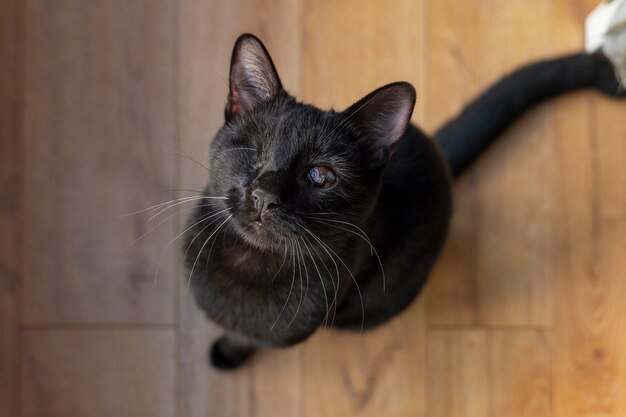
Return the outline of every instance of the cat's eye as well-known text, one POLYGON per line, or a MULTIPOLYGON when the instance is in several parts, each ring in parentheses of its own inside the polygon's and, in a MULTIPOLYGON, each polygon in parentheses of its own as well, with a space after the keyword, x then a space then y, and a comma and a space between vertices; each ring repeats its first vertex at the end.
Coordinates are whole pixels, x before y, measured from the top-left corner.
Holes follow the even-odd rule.
POLYGON ((322 188, 328 188, 332 186, 336 183, 337 178, 335 173, 329 168, 324 166, 316 166, 309 170, 306 177, 309 183, 315 186, 322 188))

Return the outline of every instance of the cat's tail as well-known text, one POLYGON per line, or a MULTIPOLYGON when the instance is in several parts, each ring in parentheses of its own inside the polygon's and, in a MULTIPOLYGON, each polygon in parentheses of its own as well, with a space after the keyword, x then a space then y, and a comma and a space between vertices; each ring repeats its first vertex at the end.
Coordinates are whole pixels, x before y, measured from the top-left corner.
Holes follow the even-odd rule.
POLYGON ((440 146, 448 162, 453 175, 457 177, 471 164, 490 143, 528 109, 552 97, 580 89, 593 88, 613 97, 625 97, 624 89, 618 80, 619 77, 613 64, 601 51, 590 54, 582 53, 536 62, 520 68, 497 82, 467 106, 462 112, 439 129, 434 136, 436 141, 440 146))

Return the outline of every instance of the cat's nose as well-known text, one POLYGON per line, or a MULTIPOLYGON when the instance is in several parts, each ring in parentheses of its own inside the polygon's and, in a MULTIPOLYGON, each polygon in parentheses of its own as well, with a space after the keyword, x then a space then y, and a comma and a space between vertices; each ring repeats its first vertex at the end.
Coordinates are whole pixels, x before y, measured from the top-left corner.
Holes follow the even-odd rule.
POLYGON ((260 188, 256 188, 251 194, 254 206, 257 211, 257 221, 259 221, 268 213, 274 209, 281 205, 281 201, 280 197, 276 194, 270 191, 265 190, 260 188))

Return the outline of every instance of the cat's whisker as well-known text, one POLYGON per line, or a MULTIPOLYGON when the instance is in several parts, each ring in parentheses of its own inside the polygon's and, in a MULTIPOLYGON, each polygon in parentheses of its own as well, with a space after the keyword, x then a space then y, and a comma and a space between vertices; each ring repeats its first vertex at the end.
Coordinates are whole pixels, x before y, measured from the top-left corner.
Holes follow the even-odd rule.
POLYGON ((213 235, 229 220, 233 217, 233 214, 230 214, 209 236, 201 247, 196 257, 191 269, 188 281, 188 287, 190 286, 192 275, 198 260, 202 252, 206 246, 213 235))
POLYGON ((336 311, 337 305, 336 304, 338 293, 338 288, 339 280, 336 284, 331 272, 326 263, 315 247, 306 235, 301 236, 308 242, 309 246, 313 251, 320 261, 326 270, 329 278, 333 287, 333 294, 334 296, 327 310, 325 322, 326 328, 328 325, 328 317, 332 308, 336 315, 336 311))
POLYGON ((222 241, 222 245, 225 246, 226 242, 225 242, 227 234, 231 227, 233 223, 234 222, 229 222, 224 229, 224 231, 222 241))
POLYGON ((306 287, 304 301, 305 303, 308 295, 309 285, 309 275, 305 257, 304 258, 304 253, 300 244, 298 244, 304 270, 304 275, 306 279, 306 287))
MULTIPOLYGON (((303 267, 303 262, 301 262, 302 253, 300 245, 298 239, 295 240, 296 246, 296 257, 298 264, 298 268, 300 280, 300 300, 298 304, 297 308, 292 318, 287 325, 280 330, 282 332, 286 330, 295 320, 302 306, 305 299, 304 288, 303 267)), ((307 294, 308 292, 308 275, 307 277, 307 294)), ((306 272, 306 265, 304 265, 304 268, 306 272)))
POLYGON ((331 300, 330 307, 333 311, 333 319, 331 322, 331 328, 334 323, 334 317, 335 319, 338 304, 339 284, 340 284, 339 277, 336 282, 335 282, 329 268, 323 260, 322 256, 313 245, 311 245, 313 249, 316 253, 318 257, 323 264, 329 275, 329 278, 333 287, 333 299, 331 300))
POLYGON ((367 240, 371 242, 371 239, 365 230, 353 223, 343 220, 324 218, 319 218, 319 220, 323 220, 328 222, 339 223, 350 226, 356 229, 360 232, 365 236, 367 237, 367 240))
MULTIPOLYGON (((166 205, 174 203, 181 200, 186 200, 195 198, 195 196, 191 196, 189 197, 183 197, 175 199, 165 202, 157 204, 147 208, 135 211, 130 213, 108 217, 109 218, 121 218, 128 217, 142 213, 148 211, 153 210, 166 205)), ((104 218, 107 219, 107 217, 104 218)))
MULTIPOLYGON (((319 241, 321 247, 327 254, 330 259, 333 263, 335 267, 337 276, 337 284, 334 289, 335 289, 334 297, 331 305, 335 304, 334 305, 333 314, 333 318, 331 322, 331 327, 333 326, 336 314, 338 293, 340 281, 340 274, 338 266, 333 256, 326 248, 326 246, 315 237, 314 238, 319 241)), ((294 223, 313 236, 311 232, 305 227, 297 222, 294 223)), ((331 277, 331 281, 334 282, 331 277)))
POLYGON ((364 326, 364 307, 362 295, 359 285, 352 272, 338 254, 330 247, 322 241, 312 232, 305 228, 304 228, 307 232, 311 234, 320 244, 326 246, 329 251, 333 253, 342 264, 345 268, 351 277, 355 285, 360 299, 362 316, 361 325, 361 333, 364 326))
POLYGON ((193 158, 188 155, 184 154, 179 154, 173 153, 175 154, 170 154, 170 156, 178 156, 182 158, 186 159, 194 163, 202 168, 206 171, 210 173, 210 169, 202 163, 199 161, 193 158))
MULTIPOLYGON (((305 257, 304 256, 304 251, 303 253, 302 248, 299 244, 299 249, 301 254, 302 262, 304 268, 306 281, 306 283, 305 301, 308 294, 309 286, 309 275, 305 257)), ((303 244, 304 246, 304 241, 303 244)))
POLYGON ((223 196, 194 196, 187 200, 178 202, 169 206, 166 207, 160 210, 155 214, 151 216, 148 220, 151 221, 155 218, 157 217, 164 212, 178 205, 193 201, 202 200, 227 200, 230 198, 223 196))
POLYGON ((319 279, 322 286, 322 289, 324 294, 326 310, 326 314, 324 319, 325 323, 325 328, 326 330, 328 320, 329 308, 328 299, 324 282, 321 273, 313 256, 303 237, 301 237, 303 244, 307 251, 309 255, 310 259, 311 259, 318 274, 319 279))
MULTIPOLYGON (((155 285, 157 280, 158 275, 161 265, 163 259, 169 247, 178 239, 194 227, 202 222, 219 215, 228 210, 228 208, 223 210, 213 211, 206 215, 201 217, 200 219, 193 223, 184 230, 179 234, 168 242, 163 250, 159 259, 155 273, 155 285)), ((193 239, 190 245, 185 253, 185 255, 193 243, 193 239)), ((213 224, 216 221, 212 221, 209 225, 213 224)))
POLYGON ((257 151, 256 149, 248 147, 239 147, 235 148, 232 148, 216 152, 216 154, 222 154, 228 152, 240 150, 247 150, 255 152, 257 151))
MULTIPOLYGON (((229 209, 225 209, 219 212, 215 212, 210 216, 205 216, 192 224, 186 229, 178 236, 175 238, 178 238, 190 230, 194 227, 207 220, 210 218, 218 216, 229 209)), ((197 233, 194 236, 183 255, 185 259, 188 253, 196 239, 209 227, 215 223, 220 220, 219 217, 206 225, 197 233)))
POLYGON ((330 125, 329 120, 330 122, 330 116, 329 118, 330 113, 329 112, 325 112, 323 116, 324 118, 324 122, 322 126, 321 132, 319 135, 321 139, 325 137, 327 130, 330 125))
MULTIPOLYGON (((289 302, 292 293, 295 280, 295 253, 293 243, 291 239, 289 241, 291 245, 292 259, 292 279, 290 289, 286 300, 277 317, 274 322, 270 327, 270 331, 272 331, 280 318, 289 302)), ((286 249, 286 242, 285 247, 286 249)))
POLYGON ((162 192, 191 192, 199 194, 203 194, 205 191, 206 190, 187 189, 168 189, 166 190, 162 190, 162 192))
POLYGON ((201 162, 187 154, 179 150, 182 153, 176 154, 171 154, 171 156, 177 156, 188 160, 194 163, 200 167, 205 171, 211 175, 219 179, 223 178, 222 177, 214 172, 208 165, 208 161, 206 161, 206 163, 201 162))
POLYGON ((184 154, 186 154, 182 149, 182 148, 172 143, 164 141, 159 139, 149 138, 148 140, 164 145, 170 148, 180 152, 184 154))
POLYGON ((344 221, 334 220, 336 219, 319 218, 311 216, 306 217, 316 222, 321 223, 348 231, 357 235, 363 239, 370 246, 372 245, 371 240, 365 231, 359 227, 352 223, 344 221), (335 226, 328 223, 338 223, 353 227, 357 229, 359 233, 352 230, 343 228, 339 226, 335 226))
POLYGON ((286 242, 285 240, 284 251, 284 255, 281 264, 279 268, 270 281, 271 282, 275 281, 274 280, 278 275, 281 271, 285 263, 287 257, 287 253, 286 242))
POLYGON ((173 156, 178 156, 193 162, 200 167, 205 171, 211 176, 221 180, 223 179, 223 177, 215 172, 208 164, 209 163, 208 159, 206 162, 201 162, 192 157, 187 154, 183 153, 184 154, 170 154, 173 156))
MULTIPOLYGON (((199 232, 195 233, 191 241, 187 247, 183 256, 186 260, 187 255, 191 249, 194 243, 201 234, 209 227, 219 221, 221 220, 218 216, 217 218, 211 221, 200 230, 199 232)), ((191 224, 187 229, 188 230, 198 225, 209 218, 205 217, 191 224)), ((215 213, 216 216, 223 213, 215 213)))
POLYGON ((205 264, 205 272, 208 272, 208 267, 211 254, 214 246, 218 238, 219 234, 219 229, 223 226, 221 226, 216 230, 216 234, 210 247, 205 264))
POLYGON ((379 255, 377 251, 374 247, 366 233, 359 227, 351 223, 342 221, 327 219, 323 220, 310 217, 308 218, 312 220, 325 225, 351 233, 359 237, 365 241, 370 247, 371 255, 376 257, 380 267, 382 275, 383 287, 383 291, 387 290, 386 289, 386 278, 384 268, 381 260, 379 255), (361 231, 364 235, 359 234, 354 231, 338 226, 328 223, 329 222, 334 222, 349 225, 354 227, 361 231))
POLYGON ((210 204, 195 206, 182 209, 174 213, 169 215, 158 223, 150 228, 133 241, 125 248, 121 251, 124 252, 141 240, 153 231, 175 216, 185 211, 191 210, 200 207, 209 207, 213 205, 211 202, 210 204))
POLYGON ((306 216, 317 216, 321 215, 338 216, 342 218, 359 217, 361 216, 357 213, 352 211, 345 210, 347 211, 341 212, 343 213, 329 212, 314 212, 298 211, 295 213, 300 214, 306 216))
POLYGON ((212 172, 210 168, 194 158, 184 151, 179 147, 170 143, 164 141, 153 139, 149 139, 159 143, 160 143, 173 149, 180 153, 176 154, 172 154, 172 156, 178 156, 189 160, 193 162, 202 168, 210 174, 218 178, 220 177, 213 172, 212 172))
POLYGON ((155 139, 149 139, 153 141, 169 147, 174 150, 180 153, 178 154, 172 154, 175 156, 180 156, 194 162, 199 165, 206 170, 209 171, 209 168, 205 166, 180 148, 180 147, 170 143, 161 140, 155 139))

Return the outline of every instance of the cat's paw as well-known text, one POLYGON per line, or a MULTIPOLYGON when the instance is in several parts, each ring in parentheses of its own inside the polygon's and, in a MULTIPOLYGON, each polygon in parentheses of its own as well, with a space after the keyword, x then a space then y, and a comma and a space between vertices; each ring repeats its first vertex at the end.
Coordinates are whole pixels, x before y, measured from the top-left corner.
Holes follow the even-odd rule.
POLYGON ((249 358, 253 352, 253 349, 236 349, 231 347, 225 335, 214 342, 209 350, 209 360, 212 366, 221 370, 231 370, 237 368, 249 358))

